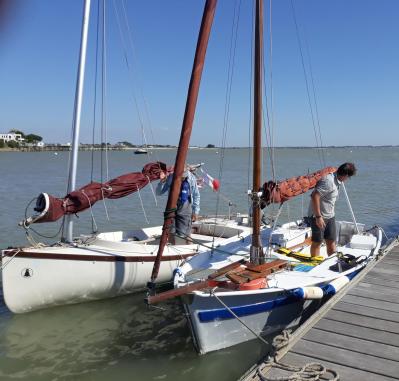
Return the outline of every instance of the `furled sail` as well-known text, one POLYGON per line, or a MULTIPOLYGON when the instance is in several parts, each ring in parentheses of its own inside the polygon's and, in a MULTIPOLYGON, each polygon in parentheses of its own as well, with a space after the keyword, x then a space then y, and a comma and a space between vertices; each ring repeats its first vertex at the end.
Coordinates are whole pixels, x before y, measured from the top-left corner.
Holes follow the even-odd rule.
POLYGON ((337 168, 333 167, 327 167, 325 168, 305 176, 294 177, 278 182, 269 181, 264 183, 262 188, 261 207, 263 208, 272 203, 282 203, 294 197, 304 193, 311 189, 313 189, 318 181, 323 177, 331 173, 336 172, 337 168))
POLYGON ((24 226, 34 223, 53 222, 65 215, 71 214, 75 214, 91 207, 93 204, 102 199, 115 199, 124 197, 141 189, 151 182, 160 178, 160 171, 169 173, 172 169, 161 162, 153 162, 145 165, 142 171, 130 173, 123 175, 104 183, 93 182, 83 187, 68 194, 63 198, 57 198, 46 193, 42 193, 38 196, 34 210, 39 214, 30 217, 23 221, 24 226))

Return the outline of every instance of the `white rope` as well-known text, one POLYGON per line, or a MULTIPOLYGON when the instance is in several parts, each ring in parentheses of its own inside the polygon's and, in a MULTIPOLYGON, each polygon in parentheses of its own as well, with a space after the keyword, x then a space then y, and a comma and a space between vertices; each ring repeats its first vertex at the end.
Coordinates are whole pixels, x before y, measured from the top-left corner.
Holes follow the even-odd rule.
POLYGON ((351 204, 345 187, 344 182, 342 182, 342 188, 344 192, 348 207, 352 217, 355 227, 357 234, 360 234, 358 226, 356 220, 351 204))
POLYGON ((157 199, 154 189, 149 177, 146 174, 147 180, 148 178, 148 183, 150 186, 150 188, 152 192, 154 199, 156 207, 157 205, 158 207, 157 199))
POLYGON ((138 186, 136 184, 138 194, 140 201, 144 216, 147 224, 149 224, 149 221, 146 214, 143 202, 141 196, 140 191, 138 186))
POLYGON ((96 232, 98 231, 98 227, 95 220, 92 207, 90 200, 90 199, 87 194, 86 194, 84 190, 82 190, 82 194, 86 197, 89 203, 90 211, 92 219, 92 221, 94 225, 95 229, 94 231, 96 232))
POLYGON ((333 375, 333 378, 327 378, 332 381, 339 381, 339 376, 337 372, 331 369, 328 369, 319 363, 307 363, 302 366, 295 366, 278 361, 277 358, 278 352, 289 344, 291 333, 289 330, 284 330, 282 333, 274 337, 270 354, 268 358, 264 363, 257 367, 256 372, 261 381, 318 381, 322 375, 329 373, 333 375), (266 368, 268 372, 273 367, 283 370, 287 372, 292 372, 289 375, 277 377, 266 376, 263 372, 266 368))
POLYGON ((19 248, 10 259, 0 267, 0 271, 3 271, 8 264, 14 259, 17 254, 21 252, 21 251, 19 248))
POLYGON ((107 220, 110 221, 110 218, 109 217, 107 208, 104 195, 103 189, 101 186, 102 198, 102 199, 106 215, 107 220))

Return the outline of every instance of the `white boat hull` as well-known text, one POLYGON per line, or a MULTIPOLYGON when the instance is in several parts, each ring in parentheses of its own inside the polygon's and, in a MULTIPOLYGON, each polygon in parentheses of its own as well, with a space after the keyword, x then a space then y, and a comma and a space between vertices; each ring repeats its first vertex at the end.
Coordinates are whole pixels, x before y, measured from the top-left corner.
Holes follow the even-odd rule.
MULTIPOLYGON (((129 232, 119 232, 103 233, 93 237, 84 237, 72 245, 53 246, 53 247, 15 249, 3 251, 3 268, 2 278, 4 299, 8 308, 15 313, 22 313, 53 306, 108 298, 143 290, 150 279, 158 249, 159 237, 162 227, 155 227, 129 232)), ((167 245, 161 261, 159 274, 156 283, 164 283, 172 280, 174 270, 186 259, 211 247, 212 237, 203 234, 216 225, 205 221, 194 225, 200 234, 192 234, 194 244, 185 244, 167 245)), ((215 240, 215 244, 220 244, 233 234, 233 240, 238 239, 238 232, 243 230, 233 221, 222 220, 216 228, 223 229, 223 233, 215 240)))
MULTIPOLYGON (((195 294, 191 303, 184 303, 195 346, 198 352, 202 354, 236 345, 256 338, 256 335, 267 336, 287 328, 295 328, 309 315, 308 311, 311 307, 312 301, 306 300, 292 300, 278 307, 273 306, 275 300, 284 300, 284 293, 275 293, 268 295, 248 295, 239 299, 232 297, 220 297, 222 301, 240 315, 241 322, 232 315, 228 311, 215 297, 210 297, 211 301, 195 294), (238 310, 233 308, 238 306, 238 310), (258 310, 262 312, 254 313, 258 310)), ((319 305, 319 302, 312 302, 315 304, 319 305)))
MULTIPOLYGON (((212 289, 198 290, 182 297, 183 303, 192 333, 196 348, 201 354, 225 348, 253 339, 257 336, 269 335, 287 328, 293 328, 297 326, 327 297, 337 292, 367 265, 380 249, 382 234, 380 229, 376 229, 374 234, 354 235, 346 245, 338 246, 338 250, 359 259, 359 263, 350 265, 346 268, 339 267, 337 256, 333 256, 326 259, 317 266, 311 266, 307 269, 300 269, 302 265, 298 266, 296 272, 291 268, 278 271, 267 276, 267 283, 266 287, 261 286, 252 290, 230 290, 223 285, 212 289)), ((206 278, 211 271, 205 272, 206 267, 216 270, 225 267, 228 262, 238 261, 240 257, 236 255, 214 255, 210 261, 206 253, 202 253, 189 260, 175 272, 175 287, 179 288, 191 282, 197 282, 203 273, 206 278)), ((279 235, 286 228, 288 237, 291 233, 287 230, 292 230, 288 224, 280 229, 279 235)), ((237 254, 245 251, 241 247, 240 251, 232 251, 237 254)), ((278 259, 284 259, 275 252, 271 255, 276 255, 278 259)), ((309 247, 304 247, 301 251, 305 253, 309 247)), ((341 224, 347 227, 349 223, 345 222, 341 224)), ((285 256, 286 261, 291 259, 285 256)), ((346 233, 344 228, 341 233, 346 233)))

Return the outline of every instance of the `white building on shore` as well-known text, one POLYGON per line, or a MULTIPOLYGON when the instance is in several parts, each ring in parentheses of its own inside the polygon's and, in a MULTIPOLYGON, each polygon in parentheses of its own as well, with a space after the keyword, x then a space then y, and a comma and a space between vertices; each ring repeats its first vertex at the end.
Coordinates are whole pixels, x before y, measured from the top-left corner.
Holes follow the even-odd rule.
POLYGON ((21 134, 11 133, 4 133, 0 134, 0 139, 4 140, 4 142, 14 141, 18 142, 22 142, 26 139, 22 138, 22 136, 21 134))

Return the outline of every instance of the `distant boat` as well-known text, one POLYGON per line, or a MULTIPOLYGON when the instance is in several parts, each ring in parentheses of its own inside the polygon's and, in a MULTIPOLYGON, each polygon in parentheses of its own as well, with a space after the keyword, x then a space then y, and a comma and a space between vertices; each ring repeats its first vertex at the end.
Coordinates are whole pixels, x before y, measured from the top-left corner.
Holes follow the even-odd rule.
POLYGON ((136 150, 135 149, 134 154, 147 154, 148 152, 147 150, 143 148, 140 148, 136 150))

